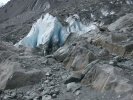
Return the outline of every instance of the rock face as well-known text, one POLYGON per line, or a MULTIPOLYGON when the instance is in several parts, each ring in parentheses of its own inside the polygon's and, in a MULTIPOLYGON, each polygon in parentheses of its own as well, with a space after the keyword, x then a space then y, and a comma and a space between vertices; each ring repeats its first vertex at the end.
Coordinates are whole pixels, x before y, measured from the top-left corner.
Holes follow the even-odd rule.
POLYGON ((93 36, 92 37, 92 41, 94 45, 101 46, 111 52, 119 55, 124 56, 131 54, 132 50, 133 52, 132 43, 133 42, 132 39, 133 41, 132 34, 132 27, 133 29, 132 24, 133 24, 132 19, 132 14, 128 14, 126 15, 122 17, 121 17, 113 23, 112 24, 108 26, 108 30, 109 28, 110 32, 105 32, 105 35, 101 34, 97 34, 93 36))
POLYGON ((15 62, 6 62, 2 64, 0 64, 0 81, 1 79, 0 85, 0 89, 12 89, 28 85, 32 85, 39 82, 44 76, 45 78, 45 72, 44 72, 40 70, 35 70, 27 71, 27 72, 23 69, 21 68, 19 63, 15 62))
POLYGON ((78 47, 73 51, 72 55, 71 55, 69 60, 68 61, 68 63, 66 63, 67 61, 65 61, 66 64, 66 68, 68 68, 72 69, 76 71, 83 69, 84 69, 87 64, 95 59, 95 57, 93 53, 91 52, 86 52, 88 51, 83 48, 78 48, 78 47), (75 51, 76 50, 78 51, 75 51))
POLYGON ((128 38, 128 34, 124 33, 118 33, 120 32, 117 33, 113 32, 115 33, 111 33, 111 39, 113 43, 118 43, 126 41, 128 38))
POLYGON ((18 50, 14 47, 12 43, 4 42, 1 41, 0 44, 0 63, 5 61, 6 60, 11 58, 9 57, 13 57, 17 56, 17 54, 19 50, 18 50))
POLYGON ((129 30, 127 29, 132 28, 133 20, 133 14, 131 13, 132 14, 128 14, 120 18, 115 22, 108 26, 108 28, 110 31, 121 30, 125 30, 123 29, 129 30))
POLYGON ((65 46, 60 48, 56 51, 54 55, 56 59, 60 59, 59 60, 61 59, 64 63, 67 69, 71 69, 75 71, 78 71, 84 69, 87 65, 89 63, 96 59, 96 57, 92 50, 90 50, 94 48, 93 47, 91 48, 89 44, 86 40, 81 40, 83 41, 78 42, 73 45, 68 45, 70 46, 65 45, 65 46), (92 48, 89 50, 87 49, 92 48))
POLYGON ((20 72, 19 71, 21 72, 22 70, 20 68, 20 64, 11 62, 5 64, 1 64, 1 68, 0 66, 1 72, 1 76, 0 74, 1 79, 0 77, 1 83, 0 88, 3 89, 1 88, 5 89, 8 83, 7 81, 10 79, 15 71, 18 72, 16 71, 20 72))
MULTIPOLYGON (((132 46, 132 41, 128 41, 126 42, 125 40, 122 44, 121 42, 114 43, 110 41, 107 41, 108 37, 106 39, 102 37, 94 41, 94 44, 96 44, 103 47, 104 48, 105 48, 112 53, 114 53, 122 56, 126 56, 126 55, 131 53, 133 49, 132 46)), ((127 37, 121 36, 125 38, 127 37)), ((121 40, 116 40, 119 41, 121 40)), ((115 38, 117 38, 116 36, 115 38)), ((112 41, 114 41, 113 39, 112 41)), ((113 38, 114 40, 114 37, 113 38)))
POLYGON ((113 90, 117 93, 120 93, 131 92, 133 88, 132 84, 130 84, 130 82, 128 78, 123 76, 121 76, 123 72, 122 69, 113 67, 113 66, 106 64, 101 64, 103 65, 97 64, 96 64, 92 71, 87 73, 85 77, 82 81, 84 83, 89 85, 90 83, 92 86, 92 87, 97 89, 103 92, 109 90, 113 90))

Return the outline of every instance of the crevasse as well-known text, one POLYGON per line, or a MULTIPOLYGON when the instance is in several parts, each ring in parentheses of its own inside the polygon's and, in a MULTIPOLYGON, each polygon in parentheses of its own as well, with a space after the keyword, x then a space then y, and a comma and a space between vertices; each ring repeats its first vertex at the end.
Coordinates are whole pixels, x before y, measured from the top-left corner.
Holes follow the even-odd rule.
POLYGON ((33 48, 39 46, 41 44, 45 44, 49 41, 52 40, 52 43, 60 45, 60 46, 63 45, 70 33, 74 33, 80 35, 86 33, 91 30, 96 28, 94 27, 96 26, 87 26, 82 24, 79 20, 79 19, 78 15, 74 15, 67 18, 66 21, 68 24, 68 26, 66 27, 62 26, 62 25, 58 20, 56 17, 54 17, 48 13, 47 14, 38 19, 36 23, 34 23, 30 31, 26 37, 25 37, 17 43, 14 45, 17 47, 19 47, 19 45, 24 45, 22 46, 33 48))

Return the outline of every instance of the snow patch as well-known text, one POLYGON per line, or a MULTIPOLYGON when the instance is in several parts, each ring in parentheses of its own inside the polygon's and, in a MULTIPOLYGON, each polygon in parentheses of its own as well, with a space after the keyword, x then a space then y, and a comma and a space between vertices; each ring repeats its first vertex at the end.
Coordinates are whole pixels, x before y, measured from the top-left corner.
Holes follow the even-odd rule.
POLYGON ((26 47, 30 47, 33 48, 39 46, 41 44, 45 44, 49 42, 50 41, 52 41, 52 43, 57 44, 61 46, 63 45, 70 33, 74 33, 80 35, 88 32, 89 31, 93 30, 97 27, 96 26, 91 24, 92 25, 86 26, 88 25, 84 25, 80 22, 78 14, 77 16, 76 14, 67 18, 66 21, 68 24, 68 26, 64 27, 59 21, 56 17, 54 17, 51 15, 47 13, 47 14, 38 19, 36 23, 34 23, 30 31, 26 37, 25 37, 14 46, 19 47, 19 45, 22 45, 26 47))

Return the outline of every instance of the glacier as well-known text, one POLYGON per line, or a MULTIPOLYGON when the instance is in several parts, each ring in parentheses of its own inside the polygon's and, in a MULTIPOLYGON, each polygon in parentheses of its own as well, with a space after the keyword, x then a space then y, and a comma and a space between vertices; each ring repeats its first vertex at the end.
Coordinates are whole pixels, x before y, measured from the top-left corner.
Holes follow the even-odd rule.
POLYGON ((68 24, 68 26, 63 26, 56 17, 53 16, 48 13, 44 15, 39 18, 36 23, 34 23, 30 31, 26 37, 25 37, 17 43, 16 42, 15 46, 18 47, 21 45, 27 47, 33 48, 37 47, 41 44, 46 44, 50 41, 52 41, 52 43, 57 45, 62 46, 65 42, 70 33, 74 33, 78 35, 80 35, 86 33, 91 30, 93 30, 97 27, 94 25, 88 25, 88 26, 81 23, 79 19, 79 16, 75 14, 75 15, 69 17, 65 20, 68 24))

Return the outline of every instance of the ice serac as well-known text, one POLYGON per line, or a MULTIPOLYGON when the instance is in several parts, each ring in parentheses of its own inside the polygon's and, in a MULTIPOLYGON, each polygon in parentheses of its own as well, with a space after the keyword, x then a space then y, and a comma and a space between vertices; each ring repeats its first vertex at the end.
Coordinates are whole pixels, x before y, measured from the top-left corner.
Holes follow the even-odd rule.
POLYGON ((70 25, 66 28, 67 30, 67 32, 72 33, 70 32, 75 33, 76 33, 80 35, 89 31, 90 29, 90 27, 86 27, 88 26, 82 24, 79 19, 79 16, 75 14, 76 15, 71 16, 66 19, 66 22, 70 25))
POLYGON ((20 41, 16 44, 15 45, 17 48, 20 45, 22 45, 26 47, 30 47, 33 48, 39 46, 41 44, 45 44, 49 42, 50 41, 52 41, 52 43, 60 45, 60 46, 64 44, 65 41, 71 32, 74 33, 80 34, 79 35, 87 32, 91 30, 93 28, 82 24, 79 20, 79 19, 78 15, 74 15, 69 17, 69 18, 66 19, 66 22, 69 24, 67 25, 69 26, 65 27, 60 23, 56 17, 54 17, 48 13, 46 15, 42 16, 41 17, 41 18, 37 20, 37 21, 32 27, 30 31, 26 37, 25 37, 20 41))
POLYGON ((41 18, 37 20, 37 21, 32 27, 30 31, 27 36, 23 38, 20 42, 15 45, 15 46, 19 47, 17 46, 22 45, 26 47, 30 47, 33 48, 40 45, 40 44, 44 44, 48 42, 50 39, 51 37, 53 41, 54 42, 58 42, 59 40, 61 45, 62 44, 64 40, 65 37, 61 36, 64 34, 67 34, 67 32, 63 31, 63 27, 56 17, 51 16, 53 15, 47 14, 45 16, 41 16, 41 18), (59 36, 63 38, 58 38, 59 36))

